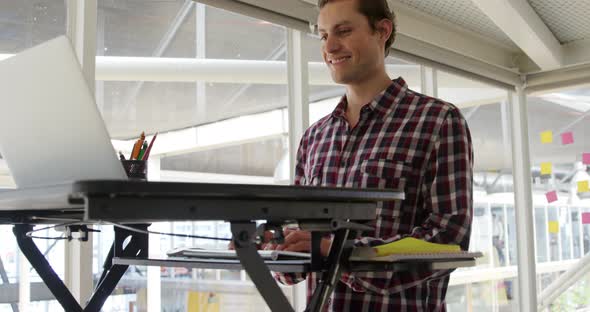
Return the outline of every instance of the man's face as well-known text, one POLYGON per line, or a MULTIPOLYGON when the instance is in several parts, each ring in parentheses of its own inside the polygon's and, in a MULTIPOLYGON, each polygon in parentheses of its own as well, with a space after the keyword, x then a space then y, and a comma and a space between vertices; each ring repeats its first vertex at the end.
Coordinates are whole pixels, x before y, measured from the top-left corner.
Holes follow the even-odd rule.
POLYGON ((358 4, 356 0, 341 0, 327 3, 321 10, 318 19, 318 28, 322 43, 321 47, 323 58, 329 68, 334 82, 342 84, 358 84, 369 79, 383 66, 384 60, 383 44, 378 32, 372 30, 367 18, 358 11, 358 4))

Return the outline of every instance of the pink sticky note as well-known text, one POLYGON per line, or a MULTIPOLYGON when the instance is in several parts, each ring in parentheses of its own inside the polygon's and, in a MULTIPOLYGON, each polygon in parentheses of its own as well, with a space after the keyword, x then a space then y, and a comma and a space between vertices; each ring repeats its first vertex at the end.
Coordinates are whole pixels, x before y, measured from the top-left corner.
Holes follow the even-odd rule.
POLYGON ((582 213, 582 224, 590 224, 590 213, 588 212, 584 213, 582 213))
POLYGON ((561 134, 562 143, 563 145, 572 144, 574 143, 573 133, 571 132, 566 132, 561 134))
POLYGON ((558 200, 558 197, 556 191, 551 191, 546 193, 546 197, 549 204, 550 203, 554 202, 558 200))
POLYGON ((583 164, 590 165, 590 153, 583 153, 582 159, 583 163, 583 164))

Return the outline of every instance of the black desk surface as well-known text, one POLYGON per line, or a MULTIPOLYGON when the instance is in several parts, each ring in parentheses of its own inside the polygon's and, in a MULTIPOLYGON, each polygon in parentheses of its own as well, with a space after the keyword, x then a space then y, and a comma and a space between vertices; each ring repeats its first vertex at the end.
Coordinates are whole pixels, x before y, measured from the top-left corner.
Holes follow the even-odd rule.
POLYGON ((119 222, 140 222, 198 220, 264 219, 304 218, 311 219, 318 217, 326 219, 337 218, 367 220, 374 219, 374 213, 366 213, 367 207, 375 206, 377 201, 403 200, 404 196, 402 192, 388 190, 314 187, 302 186, 223 184, 201 183, 157 182, 94 180, 89 180, 60 185, 23 189, 18 189, 0 192, 0 223, 11 223, 32 216, 48 216, 81 215, 88 221, 108 219, 119 222), (321 206, 325 213, 316 213, 321 206), (135 219, 141 216, 141 220, 135 219))

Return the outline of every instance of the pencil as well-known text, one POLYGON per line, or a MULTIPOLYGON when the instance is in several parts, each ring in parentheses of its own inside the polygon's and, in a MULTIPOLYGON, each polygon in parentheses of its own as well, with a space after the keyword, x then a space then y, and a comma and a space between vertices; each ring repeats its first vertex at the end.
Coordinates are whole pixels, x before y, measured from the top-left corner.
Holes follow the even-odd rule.
POLYGON ((149 156, 155 140, 158 134, 157 132, 156 132, 153 137, 148 147, 141 160, 147 160, 149 156))

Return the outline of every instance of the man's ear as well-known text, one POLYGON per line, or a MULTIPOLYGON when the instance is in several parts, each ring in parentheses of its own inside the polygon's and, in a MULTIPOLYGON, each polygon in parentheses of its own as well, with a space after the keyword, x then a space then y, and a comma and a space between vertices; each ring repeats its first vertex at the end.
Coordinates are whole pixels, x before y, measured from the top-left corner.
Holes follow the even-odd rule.
POLYGON ((381 21, 377 22, 376 26, 376 30, 379 34, 382 41, 384 43, 388 40, 392 33, 393 29, 393 24, 390 20, 386 19, 382 19, 381 21))

